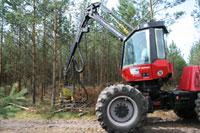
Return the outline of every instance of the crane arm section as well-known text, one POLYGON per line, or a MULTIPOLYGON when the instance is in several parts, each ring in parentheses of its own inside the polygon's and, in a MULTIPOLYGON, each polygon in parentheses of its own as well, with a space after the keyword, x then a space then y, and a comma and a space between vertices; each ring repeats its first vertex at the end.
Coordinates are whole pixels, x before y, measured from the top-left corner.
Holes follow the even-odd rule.
MULTIPOLYGON (((118 17, 114 13, 100 3, 98 2, 96 3, 94 3, 87 7, 85 11, 84 16, 79 26, 78 30, 76 34, 75 39, 71 46, 70 52, 67 59, 66 64, 64 71, 64 75, 66 79, 67 78, 67 74, 69 70, 71 62, 72 62, 75 52, 82 37, 84 33, 85 33, 89 32, 88 21, 91 19, 95 20, 97 22, 110 32, 120 40, 122 41, 127 37, 112 25, 107 22, 104 18, 99 15, 98 10, 99 9, 100 9, 116 18, 122 22, 128 27, 133 30, 133 28, 127 23, 123 20, 118 17)), ((84 62, 79 50, 79 55, 81 56, 82 68, 81 70, 78 70, 78 68, 76 64, 76 62, 73 63, 75 63, 75 67, 76 71, 80 73, 81 72, 84 70, 84 62)))

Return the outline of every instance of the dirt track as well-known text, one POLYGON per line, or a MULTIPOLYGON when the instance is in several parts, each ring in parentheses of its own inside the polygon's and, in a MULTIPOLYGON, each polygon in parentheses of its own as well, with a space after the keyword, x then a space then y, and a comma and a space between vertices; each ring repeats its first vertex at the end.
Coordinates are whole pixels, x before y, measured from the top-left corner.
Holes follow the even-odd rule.
MULTIPOLYGON (((16 120, 10 119, 12 120, 1 120, 0 123, 0 132, 3 133, 105 133, 105 132, 100 126, 96 120, 88 120, 84 119, 76 120, 16 120)), ((177 118, 167 118, 149 117, 147 123, 140 132, 143 133, 200 133, 200 123, 193 121, 184 121, 177 118)))
MULTIPOLYGON (((0 133, 106 133, 104 129, 102 129, 98 122, 93 116, 88 118, 77 118, 74 120, 70 119, 68 120, 64 120, 63 118, 60 120, 51 120, 53 119, 47 120, 45 119, 41 120, 35 120, 38 118, 33 118, 33 116, 37 116, 37 114, 31 115, 30 114, 31 117, 26 118, 26 113, 22 117, 23 119, 12 118, 7 120, 2 120, 0 116, 0 133)), ((148 114, 148 119, 146 125, 139 131, 137 132, 142 133, 200 133, 200 122, 194 121, 195 120, 190 120, 188 121, 179 119, 172 110, 170 111, 156 111, 152 114, 148 114)), ((32 112, 27 112, 27 116, 29 116, 29 113, 32 114, 32 112)), ((37 117, 39 118, 41 119, 41 117, 37 117)))

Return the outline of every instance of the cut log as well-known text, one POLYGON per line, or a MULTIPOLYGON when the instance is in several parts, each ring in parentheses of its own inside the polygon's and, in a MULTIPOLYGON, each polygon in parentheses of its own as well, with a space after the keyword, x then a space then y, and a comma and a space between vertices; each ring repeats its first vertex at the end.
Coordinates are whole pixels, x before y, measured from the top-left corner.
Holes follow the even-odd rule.
POLYGON ((7 103, 10 105, 12 105, 20 108, 25 110, 29 110, 29 108, 22 106, 12 103, 7 103))

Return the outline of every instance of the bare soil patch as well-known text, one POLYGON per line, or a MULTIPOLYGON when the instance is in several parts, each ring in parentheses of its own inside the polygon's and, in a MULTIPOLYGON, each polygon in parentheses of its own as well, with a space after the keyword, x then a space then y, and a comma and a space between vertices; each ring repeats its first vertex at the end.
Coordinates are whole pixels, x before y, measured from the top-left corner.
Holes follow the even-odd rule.
MULTIPOLYGON (((105 133, 105 132, 101 127, 96 119, 88 119, 80 118, 82 119, 68 120, 25 120, 21 119, 15 120, 16 119, 2 120, 0 122, 0 132, 3 133, 105 133)), ((146 125, 139 131, 137 132, 142 133, 200 133, 200 123, 194 120, 182 120, 180 119, 175 115, 171 112, 167 112, 165 113, 154 113, 153 115, 149 115, 146 125)))

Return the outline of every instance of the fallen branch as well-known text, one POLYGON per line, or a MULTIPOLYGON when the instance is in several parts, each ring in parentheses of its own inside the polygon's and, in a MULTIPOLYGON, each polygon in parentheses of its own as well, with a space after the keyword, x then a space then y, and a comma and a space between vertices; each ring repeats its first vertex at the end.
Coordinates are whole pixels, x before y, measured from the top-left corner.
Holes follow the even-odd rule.
POLYGON ((53 112, 53 114, 64 111, 69 111, 73 110, 76 111, 81 112, 85 111, 86 112, 94 110, 94 108, 76 108, 72 107, 69 107, 65 108, 59 109, 53 112))
POLYGON ((89 112, 83 112, 79 114, 80 117, 83 116, 89 112))
POLYGON ((7 103, 10 105, 12 105, 20 108, 25 110, 29 110, 29 108, 22 106, 12 103, 7 103))

